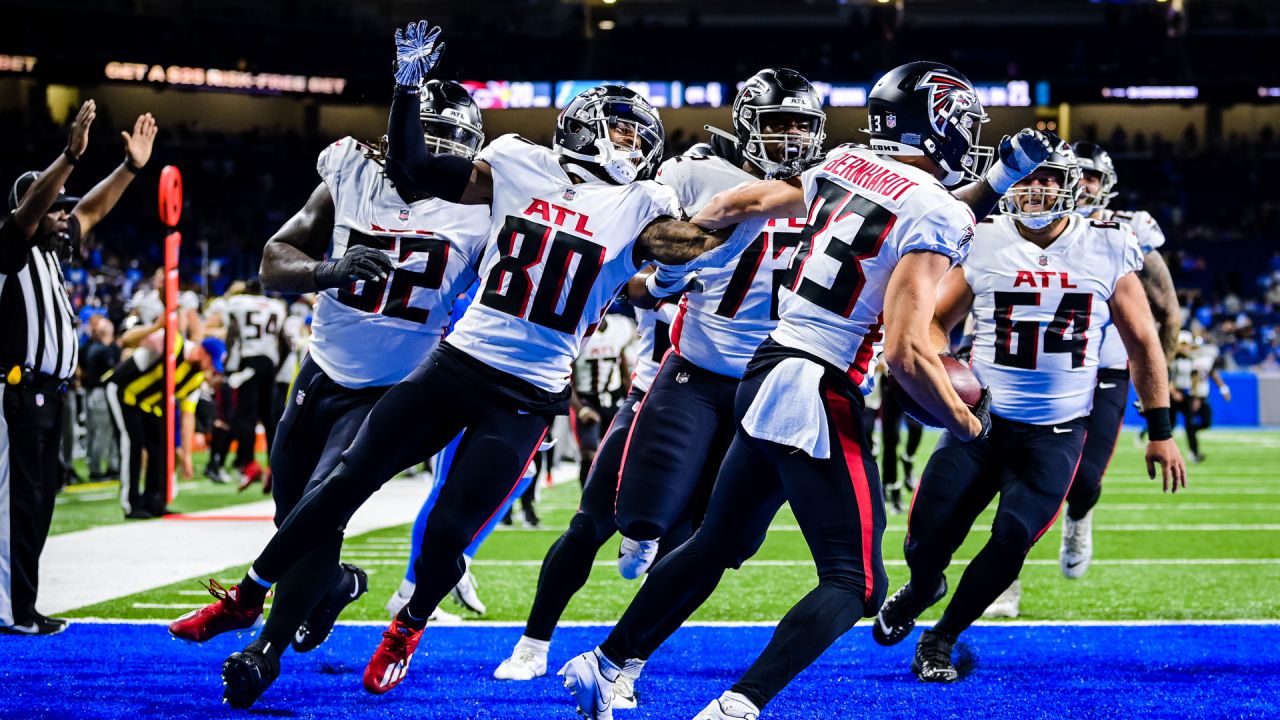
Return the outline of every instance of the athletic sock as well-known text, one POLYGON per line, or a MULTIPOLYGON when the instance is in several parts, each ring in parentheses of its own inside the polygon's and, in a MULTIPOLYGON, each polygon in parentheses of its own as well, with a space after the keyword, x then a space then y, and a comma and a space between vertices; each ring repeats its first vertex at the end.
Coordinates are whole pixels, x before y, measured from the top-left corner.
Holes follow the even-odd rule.
POLYGON ((273 643, 264 638, 260 637, 251 642, 244 650, 244 652, 256 652, 274 657, 275 659, 279 660, 287 644, 273 643))
POLYGON ((627 660, 621 671, 623 675, 628 677, 633 680, 638 680, 646 663, 646 660, 635 658, 627 660))
POLYGON ((417 618, 411 613, 407 604, 398 614, 396 620, 414 630, 420 630, 424 629, 427 623, 427 618, 417 618))
POLYGON ((549 653, 550 640, 539 640, 522 635, 520 639, 515 646, 515 650, 525 649, 538 654, 545 655, 549 653))
POLYGON ((261 606, 264 602, 266 595, 272 584, 261 579, 251 567, 239 584, 239 594, 238 601, 251 607, 261 606))

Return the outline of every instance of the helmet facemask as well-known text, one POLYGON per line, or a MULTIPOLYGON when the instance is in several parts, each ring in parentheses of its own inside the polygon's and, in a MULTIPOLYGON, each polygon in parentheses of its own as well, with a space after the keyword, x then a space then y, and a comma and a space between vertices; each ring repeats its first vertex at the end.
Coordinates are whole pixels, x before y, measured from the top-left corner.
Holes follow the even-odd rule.
POLYGON ((1078 190, 1076 201, 1077 206, 1082 212, 1089 213, 1095 210, 1104 209, 1108 206, 1111 200, 1119 194, 1113 191, 1116 181, 1116 175, 1113 171, 1092 167, 1093 163, 1082 158, 1079 162, 1082 172, 1082 179, 1090 174, 1098 178, 1100 184, 1097 193, 1090 193, 1082 181, 1078 190))
POLYGON ((484 136, 482 131, 464 120, 450 115, 461 113, 447 108, 443 114, 421 113, 425 145, 434 153, 442 153, 455 155, 472 160, 484 142, 484 136))
POLYGON ((583 126, 594 138, 594 154, 571 151, 561 145, 556 148, 561 155, 598 166, 612 182, 624 185, 650 176, 662 158, 663 134, 661 122, 655 113, 626 97, 597 96, 589 99, 577 115, 566 119, 572 133, 574 125, 583 126))
MULTIPOLYGON (((944 186, 951 187, 964 182, 974 182, 981 181, 994 160, 994 147, 980 145, 981 125, 989 121, 989 115, 965 111, 960 111, 947 120, 967 143, 968 147, 955 164, 947 158, 948 153, 937 152, 934 159, 947 174, 941 181, 944 186)), ((932 141, 926 138, 925 143, 927 150, 932 141)))
POLYGON ((769 177, 784 165, 805 165, 813 161, 821 152, 825 136, 825 114, 819 111, 781 106, 770 106, 763 108, 744 108, 744 114, 751 112, 751 118, 743 118, 750 129, 745 142, 741 146, 742 155, 769 177), (798 123, 807 126, 796 132, 788 129, 781 132, 773 131, 775 127, 790 126, 794 129, 798 123), (775 157, 770 156, 771 145, 776 150, 775 157))
POLYGON ((1029 176, 1013 186, 1001 197, 999 204, 1002 212, 1014 218, 1021 224, 1031 229, 1043 229, 1059 218, 1069 215, 1076 210, 1076 201, 1081 173, 1077 165, 1073 163, 1054 162, 1050 160, 1043 163, 1029 176), (1053 187, 1043 184, 1030 184, 1041 170, 1051 170, 1057 174, 1058 187, 1053 187), (1030 209, 1024 209, 1024 205, 1031 205, 1030 209))

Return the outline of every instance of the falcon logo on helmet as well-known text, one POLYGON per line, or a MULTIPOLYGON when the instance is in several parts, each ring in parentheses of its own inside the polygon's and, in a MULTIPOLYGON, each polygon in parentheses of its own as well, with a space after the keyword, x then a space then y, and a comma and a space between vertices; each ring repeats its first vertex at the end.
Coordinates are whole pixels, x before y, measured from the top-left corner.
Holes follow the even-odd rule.
POLYGON ((958 118, 956 111, 978 105, 977 94, 968 81, 951 75, 943 71, 931 71, 922 76, 916 85, 916 89, 926 89, 928 93, 928 104, 931 110, 931 125, 937 134, 944 134, 948 123, 956 124, 959 129, 972 140, 973 116, 961 114, 958 118))

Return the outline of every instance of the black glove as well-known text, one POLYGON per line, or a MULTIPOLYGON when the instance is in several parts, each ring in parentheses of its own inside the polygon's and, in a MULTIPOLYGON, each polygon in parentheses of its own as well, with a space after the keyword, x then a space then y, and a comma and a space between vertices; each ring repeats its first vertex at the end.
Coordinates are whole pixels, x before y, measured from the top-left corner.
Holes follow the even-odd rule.
POLYGON ((339 287, 358 280, 368 281, 386 279, 394 269, 394 264, 384 252, 365 245, 350 246, 341 258, 319 263, 314 267, 313 274, 317 289, 321 290, 339 287))
POLYGON ((992 422, 990 408, 992 400, 992 394, 989 386, 983 388, 982 394, 979 401, 970 411, 978 418, 981 424, 981 431, 970 441, 976 441, 984 438, 989 434, 992 422))

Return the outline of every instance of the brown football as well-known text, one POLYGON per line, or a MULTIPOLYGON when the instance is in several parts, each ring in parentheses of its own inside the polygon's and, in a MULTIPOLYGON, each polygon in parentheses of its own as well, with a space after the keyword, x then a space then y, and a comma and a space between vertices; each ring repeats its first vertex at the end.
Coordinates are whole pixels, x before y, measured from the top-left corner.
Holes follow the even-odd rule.
MULTIPOLYGON (((947 371, 952 386, 965 404, 972 408, 981 400, 982 386, 969 367, 952 357, 943 355, 941 360, 947 371)), ((906 413, 923 424, 933 427, 943 427, 943 423, 926 411, 896 382, 890 382, 890 389, 906 413)))

